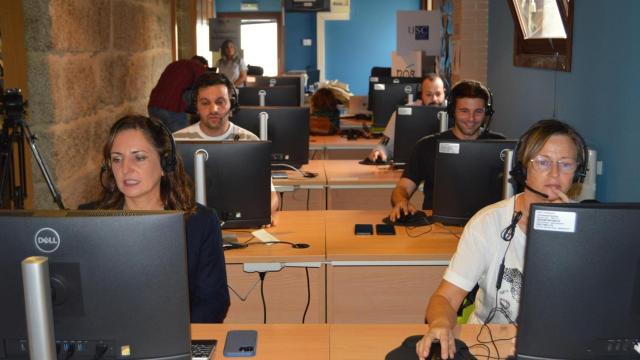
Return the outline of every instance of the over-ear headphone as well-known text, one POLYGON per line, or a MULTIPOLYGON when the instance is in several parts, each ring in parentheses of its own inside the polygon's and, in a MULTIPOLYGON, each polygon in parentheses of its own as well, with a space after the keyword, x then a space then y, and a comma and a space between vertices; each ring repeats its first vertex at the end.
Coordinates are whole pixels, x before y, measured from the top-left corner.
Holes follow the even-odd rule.
POLYGON ((541 120, 533 124, 519 139, 515 146, 513 153, 513 165, 510 174, 515 181, 520 185, 524 185, 527 177, 527 167, 522 162, 524 154, 520 153, 524 151, 524 145, 535 132, 540 131, 541 128, 548 128, 549 137, 555 134, 570 136, 574 142, 577 138, 578 144, 578 152, 580 157, 578 165, 574 173, 572 183, 583 182, 587 171, 588 148, 584 139, 577 131, 567 124, 555 119, 548 119, 546 120, 541 120))
MULTIPOLYGON (((446 100, 447 102, 447 112, 450 119, 455 119, 455 110, 457 99, 461 97, 482 97, 486 99, 485 110, 485 115, 490 119, 494 114, 492 93, 490 89, 477 81, 471 80, 463 80, 454 85, 454 86, 449 93, 446 100)), ((489 126, 485 126, 485 132, 488 127, 489 126)), ((487 123, 491 122, 487 119, 487 123)))
POLYGON ((229 112, 234 115, 239 106, 238 98, 238 94, 235 86, 224 74, 208 71, 198 77, 192 86, 193 100, 193 106, 196 110, 197 108, 198 89, 200 88, 222 84, 226 86, 228 91, 230 106, 229 112))

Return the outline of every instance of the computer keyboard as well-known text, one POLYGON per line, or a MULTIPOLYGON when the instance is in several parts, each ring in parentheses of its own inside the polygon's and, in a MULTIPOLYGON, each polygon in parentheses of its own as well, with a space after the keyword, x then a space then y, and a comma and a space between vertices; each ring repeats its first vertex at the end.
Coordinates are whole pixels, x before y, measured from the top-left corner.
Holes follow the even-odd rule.
POLYGON ((217 340, 191 340, 191 348, 192 360, 208 360, 213 359, 213 355, 217 344, 217 340))

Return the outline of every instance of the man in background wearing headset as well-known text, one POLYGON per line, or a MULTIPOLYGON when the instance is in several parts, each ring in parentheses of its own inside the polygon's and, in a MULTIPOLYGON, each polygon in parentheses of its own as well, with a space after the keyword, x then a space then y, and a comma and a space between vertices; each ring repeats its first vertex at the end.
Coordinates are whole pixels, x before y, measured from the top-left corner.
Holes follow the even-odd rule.
MULTIPOLYGON (((444 83, 441 77, 434 73, 429 73, 423 77, 421 87, 421 98, 412 103, 406 105, 425 106, 443 106, 445 102, 445 92, 444 83)), ((378 158, 384 162, 393 157, 393 151, 395 136, 395 127, 397 111, 394 111, 391 116, 384 130, 384 136, 379 144, 370 152, 368 159, 375 162, 378 158)))
POLYGON ((426 318, 430 329, 416 347, 418 358, 425 359, 428 355, 433 340, 439 340, 442 358, 453 358, 455 351, 453 329, 456 325, 456 311, 469 291, 477 284, 479 288, 474 304, 474 309, 469 318, 468 323, 513 323, 518 317, 529 211, 531 203, 570 203, 567 193, 574 183, 583 181, 586 174, 587 149, 583 138, 570 126, 557 120, 540 120, 531 126, 520 139, 515 149, 514 164, 511 175, 519 184, 524 186, 524 192, 486 207, 477 212, 466 225, 454 254, 439 286, 430 299, 426 312, 426 318))
POLYGON ((447 110, 448 116, 454 118, 455 124, 453 128, 441 133, 427 136, 419 140, 414 147, 409 161, 406 166, 401 178, 392 192, 391 201, 393 208, 389 216, 391 221, 396 221, 402 214, 412 214, 416 213, 416 207, 410 203, 410 199, 420 183, 424 180, 424 196, 423 209, 432 209, 433 192, 434 166, 438 139, 449 139, 471 140, 480 139, 504 139, 503 135, 488 131, 488 125, 493 114, 491 94, 489 90, 479 82, 471 80, 463 80, 456 84, 452 89, 448 98, 447 110))
MULTIPOLYGON (((196 103, 199 121, 194 124, 174 133, 174 139, 190 139, 220 141, 225 140, 260 140, 255 134, 230 122, 229 118, 237 106, 237 97, 232 83, 223 75, 210 72, 206 72, 198 78, 194 84, 196 103)), ((279 199, 272 182, 271 187, 271 202, 272 224, 275 224, 275 215, 279 207, 279 199)))

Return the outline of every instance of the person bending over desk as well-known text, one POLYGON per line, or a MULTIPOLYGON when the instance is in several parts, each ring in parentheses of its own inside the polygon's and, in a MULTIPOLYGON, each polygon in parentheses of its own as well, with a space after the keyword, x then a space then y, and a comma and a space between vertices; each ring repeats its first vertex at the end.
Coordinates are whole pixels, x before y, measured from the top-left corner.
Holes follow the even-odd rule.
POLYGON ((557 120, 543 120, 534 124, 521 138, 516 148, 515 165, 511 173, 516 180, 524 185, 524 192, 483 208, 471 218, 465 227, 457 248, 438 288, 432 296, 426 310, 426 319, 429 324, 429 331, 415 347, 420 360, 426 358, 432 341, 436 339, 440 341, 443 359, 447 354, 451 359, 455 351, 453 329, 456 325, 456 311, 467 294, 478 284, 479 288, 474 304, 475 308, 469 319, 469 323, 501 323, 514 322, 518 315, 527 227, 530 203, 565 203, 570 201, 567 194, 573 183, 582 180, 585 175, 586 147, 583 139, 572 127, 557 120))
MULTIPOLYGON (((228 140, 260 140, 255 134, 230 122, 229 119, 237 108, 237 95, 232 83, 224 75, 208 72, 199 77, 194 84, 196 99, 196 104, 199 121, 192 125, 174 133, 175 139, 192 139, 217 141, 228 140)), ((272 181, 271 186, 271 225, 276 225, 277 213, 279 206, 279 199, 272 181)))
MULTIPOLYGON (((444 83, 441 77, 434 73, 429 73, 423 77, 421 88, 421 98, 412 104, 407 105, 442 106, 445 104, 445 94, 444 83)), ((393 152, 395 136, 395 127, 397 111, 394 111, 391 116, 384 131, 384 136, 379 144, 371 152, 368 157, 372 161, 376 161, 378 158, 384 162, 393 157, 393 152)))
POLYGON ((108 139, 103 149, 104 163, 100 174, 103 187, 102 195, 97 207, 101 209, 144 210, 178 210, 185 211, 190 309, 192 323, 222 323, 225 317, 230 304, 222 242, 220 222, 215 211, 195 202, 190 181, 184 170, 182 160, 176 153, 170 131, 158 120, 140 116, 125 116, 117 121, 111 128, 108 139))
POLYGON ((432 209, 433 193, 434 165, 437 148, 437 140, 442 139, 459 139, 464 140, 487 139, 504 139, 503 135, 489 131, 488 128, 493 111, 491 104, 491 93, 486 87, 477 81, 469 80, 463 80, 452 88, 448 101, 447 109, 449 116, 454 118, 454 127, 442 133, 427 136, 419 140, 414 147, 410 158, 400 179, 392 192, 391 201, 393 207, 390 214, 390 220, 394 221, 400 217, 401 211, 405 214, 412 214, 416 213, 416 207, 410 203, 410 199, 420 183, 424 180, 424 196, 423 209, 432 209))

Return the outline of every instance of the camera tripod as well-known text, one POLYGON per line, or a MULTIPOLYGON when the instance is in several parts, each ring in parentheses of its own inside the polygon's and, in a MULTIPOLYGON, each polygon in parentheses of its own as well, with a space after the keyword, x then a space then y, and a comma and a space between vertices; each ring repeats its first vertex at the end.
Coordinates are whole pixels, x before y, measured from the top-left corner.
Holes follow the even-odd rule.
POLYGON ((31 133, 30 129, 24 118, 24 106, 20 89, 7 89, 4 95, 3 104, 5 117, 0 136, 0 208, 7 208, 24 209, 24 199, 28 196, 26 187, 25 140, 29 145, 33 155, 52 195, 54 201, 60 209, 65 209, 60 195, 41 156, 36 143, 37 137, 31 133))

